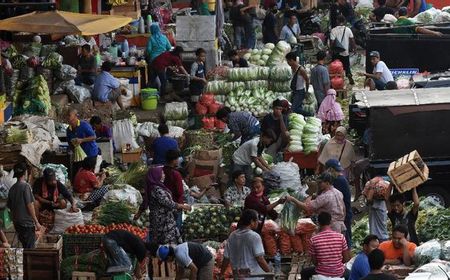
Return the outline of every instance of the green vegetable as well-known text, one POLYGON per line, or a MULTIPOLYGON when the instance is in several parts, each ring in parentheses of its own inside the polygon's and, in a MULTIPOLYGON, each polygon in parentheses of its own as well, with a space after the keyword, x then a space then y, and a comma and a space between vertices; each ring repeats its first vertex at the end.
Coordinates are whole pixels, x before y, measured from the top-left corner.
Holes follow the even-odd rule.
POLYGON ((140 162, 136 162, 129 165, 128 170, 122 171, 116 166, 107 167, 106 171, 109 175, 107 180, 108 184, 127 184, 139 190, 144 189, 145 183, 145 176, 148 170, 148 168, 144 163, 140 162))
POLYGON ((16 127, 12 127, 7 129, 7 134, 6 143, 11 144, 26 144, 31 142, 32 136, 30 131, 26 129, 21 129, 16 127))
POLYGON ((80 162, 84 160, 87 156, 83 149, 82 149, 80 145, 76 145, 74 149, 74 162, 80 162))
MULTIPOLYGON (((285 203, 283 208, 280 214, 280 225, 282 229, 283 229, 290 234, 293 235, 295 234, 295 229, 297 225, 298 221, 302 214, 300 209, 294 204, 290 202, 286 202, 288 203, 285 203)), ((298 191, 296 191, 292 196, 299 200, 300 201, 304 201, 307 197, 306 193, 302 190, 298 191)))
POLYGON ((43 67, 46 68, 53 70, 58 70, 62 65, 62 63, 63 59, 61 55, 55 52, 50 52, 43 61, 42 64, 43 67))
POLYGON ((126 223, 130 222, 130 218, 132 214, 129 207, 122 201, 118 202, 114 202, 110 201, 105 203, 100 206, 99 215, 97 219, 98 224, 102 225, 107 226, 113 223, 119 224, 120 223, 126 223))

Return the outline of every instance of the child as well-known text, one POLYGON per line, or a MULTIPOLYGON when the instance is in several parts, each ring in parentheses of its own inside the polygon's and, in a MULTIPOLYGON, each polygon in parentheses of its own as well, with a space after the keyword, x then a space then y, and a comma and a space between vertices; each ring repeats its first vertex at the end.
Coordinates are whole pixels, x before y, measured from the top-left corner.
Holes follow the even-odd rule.
POLYGON ((206 51, 202 48, 200 48, 195 51, 196 57, 196 61, 192 64, 190 74, 191 78, 190 89, 191 95, 196 96, 200 95, 202 93, 205 86, 207 84, 206 75, 205 63, 206 59, 206 51))
POLYGON ((407 239, 417 245, 420 245, 416 231, 416 226, 415 226, 418 215, 419 207, 420 203, 416 188, 412 188, 412 195, 413 205, 410 211, 407 211, 405 204, 406 199, 403 194, 397 193, 390 196, 389 201, 390 202, 388 207, 389 211, 388 216, 391 222, 393 227, 401 224, 407 227, 408 231, 408 235, 407 239))
POLYGON ((363 193, 367 200, 367 204, 369 207, 369 230, 371 234, 378 236, 380 242, 388 240, 389 237, 387 229, 387 212, 386 201, 389 196, 391 189, 391 185, 381 177, 375 177, 366 183, 363 193))

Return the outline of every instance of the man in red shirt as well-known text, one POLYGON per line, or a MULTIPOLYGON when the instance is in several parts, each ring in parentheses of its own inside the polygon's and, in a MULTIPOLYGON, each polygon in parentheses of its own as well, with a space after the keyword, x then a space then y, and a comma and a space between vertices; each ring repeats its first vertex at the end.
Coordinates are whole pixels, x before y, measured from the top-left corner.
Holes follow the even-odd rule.
MULTIPOLYGON (((180 152, 177 150, 168 150, 166 154, 166 164, 163 168, 164 174, 165 175, 164 184, 171 192, 172 196, 172 200, 176 203, 181 204, 185 203, 184 195, 183 180, 182 176, 177 169, 179 164, 180 152)), ((182 215, 182 211, 178 211, 175 219, 177 223, 177 226, 180 230, 182 221, 181 219, 182 215)))
POLYGON ((165 93, 167 82, 167 77, 166 73, 167 69, 171 70, 172 72, 177 73, 181 72, 183 74, 187 76, 189 75, 185 69, 182 64, 181 54, 183 53, 183 48, 178 46, 171 51, 163 53, 154 59, 152 63, 152 67, 160 81, 160 96, 163 97, 165 93))
POLYGON ((318 217, 318 220, 320 228, 320 232, 311 238, 311 246, 309 250, 309 253, 315 266, 316 267, 303 269, 301 275, 301 279, 306 280, 310 279, 315 273, 326 277, 339 278, 343 278, 346 271, 344 264, 345 263, 350 260, 351 256, 350 251, 347 246, 345 238, 343 234, 333 231, 330 226, 331 222, 331 215, 326 212, 321 212, 318 217))

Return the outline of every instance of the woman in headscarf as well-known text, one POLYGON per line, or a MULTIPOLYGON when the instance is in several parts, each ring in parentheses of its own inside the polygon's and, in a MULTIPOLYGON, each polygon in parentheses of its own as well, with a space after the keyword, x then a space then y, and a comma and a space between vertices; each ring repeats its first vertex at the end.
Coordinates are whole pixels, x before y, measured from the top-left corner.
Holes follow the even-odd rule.
POLYGON ((161 31, 158 23, 153 23, 150 27, 151 36, 148 41, 146 49, 147 55, 149 59, 149 62, 151 62, 157 57, 163 53, 170 50, 172 47, 168 39, 161 31))
POLYGON ((190 211, 191 209, 190 205, 175 203, 172 199, 172 194, 163 183, 165 178, 162 167, 154 167, 149 169, 146 179, 144 198, 140 208, 134 219, 138 219, 142 213, 144 211, 148 208, 150 212, 149 219, 149 241, 158 243, 159 244, 169 244, 173 243, 177 244, 181 243, 180 233, 177 227, 175 217, 174 215, 177 210, 183 210, 190 211))
POLYGON ((344 119, 344 115, 341 108, 340 104, 336 100, 336 91, 333 89, 329 89, 326 96, 322 102, 319 108, 317 115, 322 121, 322 127, 324 128, 324 132, 330 134, 334 137, 334 130, 340 125, 342 120, 344 119))
POLYGON ((345 127, 339 126, 336 130, 334 137, 329 140, 325 145, 319 156, 318 160, 319 164, 317 171, 323 170, 325 163, 330 159, 337 159, 340 163, 344 170, 344 174, 348 179, 351 172, 351 168, 353 164, 356 160, 356 156, 354 150, 353 143, 346 139, 347 133, 345 127))

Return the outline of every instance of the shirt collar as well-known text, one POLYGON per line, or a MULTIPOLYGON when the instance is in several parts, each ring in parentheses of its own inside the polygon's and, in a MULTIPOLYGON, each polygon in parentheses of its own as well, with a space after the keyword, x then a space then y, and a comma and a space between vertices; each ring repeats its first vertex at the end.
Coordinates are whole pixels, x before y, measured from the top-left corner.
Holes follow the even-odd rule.
POLYGON ((80 126, 80 121, 78 118, 77 123, 77 124, 75 128, 74 128, 71 126, 69 126, 69 129, 72 131, 78 127, 80 126))

